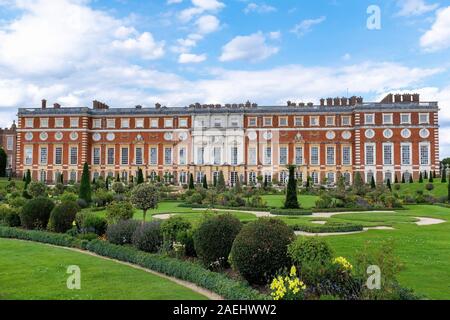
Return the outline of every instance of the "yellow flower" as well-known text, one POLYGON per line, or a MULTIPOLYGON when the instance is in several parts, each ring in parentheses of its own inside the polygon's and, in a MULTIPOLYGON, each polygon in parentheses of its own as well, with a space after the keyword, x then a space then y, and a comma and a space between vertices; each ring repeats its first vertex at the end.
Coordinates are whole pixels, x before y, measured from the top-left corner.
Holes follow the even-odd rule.
POLYGON ((349 271, 353 269, 353 267, 348 260, 347 260, 343 257, 338 257, 333 260, 334 265, 335 264, 339 264, 344 270, 349 271))
POLYGON ((291 277, 296 276, 297 272, 296 267, 294 266, 292 266, 290 271, 290 275, 291 277))

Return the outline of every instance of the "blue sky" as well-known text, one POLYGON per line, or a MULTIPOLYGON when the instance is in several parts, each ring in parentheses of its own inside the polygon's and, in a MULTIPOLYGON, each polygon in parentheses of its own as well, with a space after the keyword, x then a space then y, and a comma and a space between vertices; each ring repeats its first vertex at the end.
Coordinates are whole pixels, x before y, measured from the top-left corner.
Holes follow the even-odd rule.
POLYGON ((181 106, 193 103, 238 103, 249 100, 262 104, 284 104, 286 100, 316 102, 322 97, 352 94, 364 96, 366 100, 377 100, 388 92, 418 91, 425 100, 439 100, 441 105, 441 131, 443 155, 450 155, 450 79, 450 0, 388 0, 382 1, 346 0, 287 1, 228 0, 0 0, 0 125, 6 126, 13 120, 17 107, 38 107, 42 98, 68 106, 90 106, 92 100, 99 99, 114 107, 125 107, 140 104, 150 108, 156 101, 168 106, 181 106), (373 31, 367 27, 367 20, 372 16, 366 12, 371 5, 376 5, 380 12, 381 28, 373 31))

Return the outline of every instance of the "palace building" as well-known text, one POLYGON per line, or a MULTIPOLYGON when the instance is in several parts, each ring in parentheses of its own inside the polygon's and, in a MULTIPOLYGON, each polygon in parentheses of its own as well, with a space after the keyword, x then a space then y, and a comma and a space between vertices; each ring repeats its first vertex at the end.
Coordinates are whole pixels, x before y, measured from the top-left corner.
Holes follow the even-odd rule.
POLYGON ((199 183, 205 174, 209 182, 222 171, 228 183, 233 185, 239 178, 242 182, 255 183, 262 180, 286 182, 289 164, 297 165, 297 177, 304 181, 310 176, 315 184, 333 185, 341 175, 350 184, 358 171, 367 183, 374 177, 378 183, 403 177, 417 179, 420 172, 439 171, 439 147, 438 102, 421 102, 418 94, 389 94, 380 102, 364 102, 361 97, 320 99, 320 104, 287 102, 286 106, 260 106, 254 103, 223 105, 207 105, 195 104, 185 107, 167 108, 158 104, 153 108, 112 108, 95 100, 92 107, 63 108, 58 103, 49 108, 43 99, 41 108, 20 108, 18 112, 16 171, 20 177, 29 169, 34 179, 52 183, 62 175, 65 182, 79 181, 84 163, 89 164, 92 177, 120 175, 123 180, 129 180, 141 168, 147 178, 154 179, 158 176, 167 182, 186 185, 190 172, 199 183))

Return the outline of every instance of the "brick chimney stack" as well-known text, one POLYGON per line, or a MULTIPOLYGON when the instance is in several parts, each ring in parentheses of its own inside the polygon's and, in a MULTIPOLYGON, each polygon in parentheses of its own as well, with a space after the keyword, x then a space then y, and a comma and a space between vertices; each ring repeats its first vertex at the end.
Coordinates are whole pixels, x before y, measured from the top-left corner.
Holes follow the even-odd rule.
POLYGON ((337 97, 335 98, 334 99, 334 106, 340 106, 341 104, 341 99, 337 97))
POLYGON ((41 103, 42 101, 41 107, 42 105, 42 109, 46 109, 47 105, 47 100, 46 99, 42 99, 42 100, 41 103))
POLYGON ((325 99, 321 98, 320 101, 320 106, 325 106, 325 99))
POLYGON ((357 101, 357 97, 356 96, 352 96, 349 101, 350 106, 355 106, 357 101))
POLYGON ((391 93, 389 94, 384 98, 383 99, 381 102, 383 104, 392 104, 393 102, 393 94, 391 93))
POLYGON ((421 102, 420 101, 420 94, 415 93, 415 94, 412 95, 412 102, 417 103, 421 102))
MULTIPOLYGON (((155 105, 155 109, 159 110, 161 108, 161 104, 160 103, 156 103, 155 105)), ((196 106, 197 108, 197 103, 196 106)))
POLYGON ((341 100, 341 105, 343 106, 347 106, 348 104, 348 98, 344 97, 342 97, 341 100))
POLYGON ((53 107, 54 105, 54 109, 60 109, 61 107, 62 106, 58 103, 54 103, 53 107))
POLYGON ((327 98, 326 102, 327 100, 327 106, 332 106, 333 104, 333 99, 331 98, 327 98))
POLYGON ((394 99, 395 103, 401 103, 402 101, 402 95, 400 94, 395 94, 394 99))

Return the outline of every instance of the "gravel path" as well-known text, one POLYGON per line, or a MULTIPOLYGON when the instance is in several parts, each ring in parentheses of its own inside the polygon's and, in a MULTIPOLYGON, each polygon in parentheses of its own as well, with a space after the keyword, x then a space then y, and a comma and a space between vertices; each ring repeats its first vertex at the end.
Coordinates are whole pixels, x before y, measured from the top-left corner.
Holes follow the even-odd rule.
POLYGON ((416 222, 415 223, 420 226, 425 226, 438 224, 445 223, 446 221, 441 219, 437 219, 424 217, 416 217, 414 218, 420 220, 416 222))
POLYGON ((312 233, 300 231, 296 231, 295 233, 296 235, 307 236, 318 236, 320 237, 331 236, 346 235, 357 234, 369 231, 370 230, 395 230, 394 228, 385 226, 379 226, 377 227, 369 227, 365 228, 361 231, 348 232, 344 232, 324 233, 312 233))

